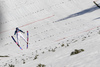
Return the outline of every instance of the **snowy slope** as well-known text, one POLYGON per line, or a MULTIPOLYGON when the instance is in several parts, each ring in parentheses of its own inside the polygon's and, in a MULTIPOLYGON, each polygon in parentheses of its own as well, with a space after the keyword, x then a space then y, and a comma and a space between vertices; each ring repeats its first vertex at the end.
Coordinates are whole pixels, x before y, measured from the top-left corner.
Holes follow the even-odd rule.
MULTIPOLYGON (((100 9, 94 5, 93 1, 91 0, 78 0, 80 1, 72 0, 41 0, 43 1, 37 0, 0 0, 0 10, 1 8, 0 15, 1 15, 0 22, 1 27, 0 30, 0 56, 4 56, 6 55, 10 57, 0 57, 0 67, 10 67, 8 66, 12 64, 16 67, 35 67, 39 65, 37 64, 43 64, 47 66, 45 67, 100 67, 99 60, 100 62, 99 56, 100 48, 99 50, 100 30, 100 22, 99 24, 100 18, 100 9), (11 38, 11 35, 13 35, 16 27, 18 27, 24 31, 26 32, 28 29, 29 33, 29 49, 26 49, 26 43, 21 39, 20 38, 21 47, 25 50, 20 50, 11 38), (75 50, 76 49, 84 49, 84 51, 78 54, 70 56, 71 52, 75 50)), ((24 36, 26 39, 26 34, 25 32, 24 36)))

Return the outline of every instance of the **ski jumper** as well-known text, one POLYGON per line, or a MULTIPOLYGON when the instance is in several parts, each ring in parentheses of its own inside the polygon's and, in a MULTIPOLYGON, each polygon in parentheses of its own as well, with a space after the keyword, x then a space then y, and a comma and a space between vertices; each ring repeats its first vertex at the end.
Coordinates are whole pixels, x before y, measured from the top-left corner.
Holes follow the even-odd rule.
POLYGON ((23 31, 17 28, 16 29, 16 30, 14 34, 15 36, 16 34, 17 40, 18 45, 20 43, 19 39, 20 41, 20 36, 27 44, 27 42, 21 33, 21 32, 24 33, 23 31))

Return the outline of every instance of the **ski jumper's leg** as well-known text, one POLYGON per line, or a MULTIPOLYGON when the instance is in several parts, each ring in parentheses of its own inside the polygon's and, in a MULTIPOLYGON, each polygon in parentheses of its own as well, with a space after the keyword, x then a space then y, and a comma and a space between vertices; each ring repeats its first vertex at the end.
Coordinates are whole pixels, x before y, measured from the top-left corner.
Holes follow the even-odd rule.
POLYGON ((20 37, 27 43, 26 39, 25 39, 21 33, 20 32, 20 37))
POLYGON ((18 32, 16 36, 17 38, 17 43, 20 44, 19 39, 20 41, 20 36, 18 32))

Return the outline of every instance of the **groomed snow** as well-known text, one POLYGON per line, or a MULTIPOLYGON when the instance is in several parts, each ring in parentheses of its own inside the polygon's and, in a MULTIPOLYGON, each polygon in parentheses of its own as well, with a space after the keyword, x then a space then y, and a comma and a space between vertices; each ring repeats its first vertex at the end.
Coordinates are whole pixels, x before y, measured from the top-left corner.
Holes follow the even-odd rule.
MULTIPOLYGON (((100 48, 99 50, 100 44, 100 22, 99 24, 100 18, 100 8, 96 7, 92 0, 46 0, 41 0, 43 1, 37 0, 0 0, 0 67, 11 67, 11 65, 14 65, 16 67, 36 67, 40 64, 44 65, 47 67, 100 67, 100 58, 99 60, 100 54, 100 48), (16 27, 18 27, 24 31, 26 32, 28 29, 29 33, 29 47, 30 48, 26 49, 26 44, 21 38, 20 40, 20 44, 23 49, 24 50, 20 50, 19 48, 14 42, 11 38, 11 37, 14 33, 16 27), (83 49, 84 51, 74 55, 71 55, 71 54, 75 49, 80 50, 78 49, 83 49), (10 56, 8 57, 1 57, 3 56, 10 56)), ((27 33, 26 35, 26 33, 22 35, 26 38, 27 33)), ((96 2, 99 3, 99 0, 96 2)), ((15 38, 16 40, 16 35, 15 38)))

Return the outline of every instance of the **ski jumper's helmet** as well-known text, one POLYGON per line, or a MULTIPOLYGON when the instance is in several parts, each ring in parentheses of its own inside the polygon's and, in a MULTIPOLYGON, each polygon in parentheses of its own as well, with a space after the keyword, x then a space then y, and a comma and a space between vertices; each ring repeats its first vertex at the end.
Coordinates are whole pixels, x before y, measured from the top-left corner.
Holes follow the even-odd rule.
POLYGON ((16 27, 16 30, 18 30, 18 27, 16 27))

